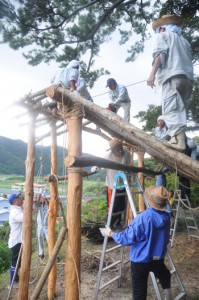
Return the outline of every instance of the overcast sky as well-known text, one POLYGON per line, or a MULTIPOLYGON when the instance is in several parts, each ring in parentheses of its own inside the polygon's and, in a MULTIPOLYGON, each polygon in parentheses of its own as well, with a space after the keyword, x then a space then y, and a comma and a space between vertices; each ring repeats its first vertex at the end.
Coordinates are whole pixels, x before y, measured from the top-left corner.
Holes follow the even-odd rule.
MULTIPOLYGON (((36 92, 50 85, 51 78, 58 68, 58 64, 52 63, 49 65, 42 64, 36 67, 30 66, 23 57, 20 51, 15 51, 11 49, 6 45, 1 45, 0 49, 1 65, 0 71, 1 93, 0 109, 1 117, 0 135, 14 139, 20 139, 27 142, 28 126, 19 126, 27 119, 23 117, 15 118, 23 113, 23 109, 14 105, 15 101, 27 94, 31 91, 36 92)), ((152 89, 144 82, 134 85, 130 85, 140 81, 147 80, 151 67, 152 60, 151 55, 153 47, 153 39, 147 42, 145 50, 138 58, 135 62, 124 63, 127 56, 126 47, 118 45, 118 41, 114 38, 112 41, 101 46, 100 54, 96 61, 95 67, 103 67, 111 72, 110 76, 103 76, 95 83, 94 87, 90 92, 93 97, 95 103, 106 108, 109 102, 107 94, 96 97, 98 95, 107 92, 109 88, 105 88, 107 78, 111 77, 115 78, 117 82, 129 86, 128 91, 132 102, 131 113, 131 123, 136 126, 142 127, 134 117, 139 111, 147 109, 149 104, 161 105, 160 94, 159 88, 152 89)), ((83 151, 95 155, 103 157, 108 142, 94 135, 83 133, 83 151)), ((63 146, 63 136, 58 138, 58 145, 63 146)), ((45 139, 43 142, 44 145, 49 145, 51 140, 45 139)), ((120 109, 119 114, 123 117, 123 110, 120 109)), ((199 73, 199 68, 196 66, 195 71, 199 73)), ((43 131, 48 131, 48 128, 44 128, 43 131)), ((38 132, 42 132, 41 127, 38 132)))

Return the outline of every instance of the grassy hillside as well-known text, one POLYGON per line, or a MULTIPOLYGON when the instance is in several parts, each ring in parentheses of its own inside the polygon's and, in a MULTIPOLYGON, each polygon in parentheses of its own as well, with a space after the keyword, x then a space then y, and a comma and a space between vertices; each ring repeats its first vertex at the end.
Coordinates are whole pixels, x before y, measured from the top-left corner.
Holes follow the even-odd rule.
MULTIPOLYGON (((0 174, 10 174, 25 175, 25 162, 27 154, 27 143, 20 140, 14 140, 4 137, 0 136, 0 174)), ((50 146, 42 146, 36 145, 36 152, 35 171, 35 175, 37 175, 39 171, 41 166, 42 161, 42 173, 44 175, 50 174, 50 168, 51 170, 50 161, 50 146), (42 156, 42 160, 41 159, 42 156)), ((65 156, 66 157, 68 153, 67 149, 64 149, 58 145, 57 149, 58 165, 58 174, 62 175, 64 168, 63 162, 65 156)), ((84 154, 84 156, 88 156, 88 154, 84 154)))

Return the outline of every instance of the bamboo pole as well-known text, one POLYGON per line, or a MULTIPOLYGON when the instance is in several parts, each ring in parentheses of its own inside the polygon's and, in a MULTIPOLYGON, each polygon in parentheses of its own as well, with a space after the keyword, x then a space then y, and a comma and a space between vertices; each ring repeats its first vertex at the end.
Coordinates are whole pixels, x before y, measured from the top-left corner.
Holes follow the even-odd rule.
MULTIPOLYGON (((138 158, 138 167, 143 168, 144 168, 144 152, 139 151, 137 152, 138 158)), ((142 194, 140 194, 138 195, 139 203, 139 212, 141 212, 145 210, 145 205, 144 200, 142 194)), ((138 176, 140 183, 141 184, 143 189, 144 189, 144 175, 143 173, 139 173, 138 176)))
MULTIPOLYGON (((66 254, 66 259, 65 272, 66 276, 65 295, 65 300, 78 300, 80 297, 80 268, 81 246, 81 207, 82 185, 82 173, 81 169, 77 168, 68 168, 68 187, 67 210, 67 218, 68 234, 66 254)), ((80 156, 82 152, 82 121, 81 117, 73 117, 67 118, 68 132, 68 151, 69 155, 75 155, 80 156)))
POLYGON ((65 226, 61 228, 59 235, 51 256, 47 263, 45 268, 36 286, 30 299, 31 300, 37 300, 40 294, 43 287, 55 261, 61 247, 65 238, 65 237, 67 230, 65 226))
POLYGON ((94 156, 90 157, 78 157, 70 155, 69 151, 68 153, 68 157, 64 160, 66 166, 69 167, 79 167, 96 166, 106 168, 123 171, 131 173, 137 173, 142 172, 146 174, 155 175, 153 176, 158 175, 163 173, 161 172, 156 172, 152 170, 139 167, 136 167, 128 165, 117 163, 109 160, 94 156))
MULTIPOLYGON (((55 232, 56 221, 59 203, 58 200, 58 184, 56 180, 50 182, 50 198, 48 216, 48 248, 49 258, 51 258, 56 241, 56 230, 55 232)), ((55 175, 57 175, 57 149, 56 128, 56 123, 52 119, 51 124, 51 172, 55 175)), ((56 262, 54 262, 48 279, 48 299, 53 299, 55 295, 56 284, 57 274, 56 262)))
POLYGON ((35 121, 36 117, 35 114, 30 114, 29 133, 29 137, 27 150, 26 169, 25 195, 24 206, 23 204, 24 209, 23 226, 23 246, 21 263, 19 287, 18 298, 20 300, 24 300, 28 299, 29 286, 30 270, 31 261, 32 247, 32 220, 33 198, 33 189, 34 177, 35 155, 35 121))

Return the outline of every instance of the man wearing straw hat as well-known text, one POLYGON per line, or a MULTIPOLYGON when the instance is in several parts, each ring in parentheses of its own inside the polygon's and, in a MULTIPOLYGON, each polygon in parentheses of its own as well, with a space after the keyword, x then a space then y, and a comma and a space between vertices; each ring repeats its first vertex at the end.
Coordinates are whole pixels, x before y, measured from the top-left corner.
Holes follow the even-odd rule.
POLYGON ((148 276, 150 272, 153 272, 156 277, 165 291, 166 300, 171 300, 172 298, 170 286, 171 280, 171 275, 164 262, 164 258, 167 250, 167 244, 169 243, 170 227, 170 216, 168 212, 166 212, 166 206, 169 195, 168 191, 163 187, 154 187, 152 186, 145 189, 145 196, 150 206, 143 212, 137 215, 124 232, 114 232, 108 227, 104 228, 100 228, 101 234, 106 237, 112 237, 116 243, 125 246, 130 246, 130 253, 129 257, 131 262, 132 286, 133 292, 133 300, 145 300, 147 296, 147 288, 148 276))
POLYGON ((165 15, 153 22, 152 26, 153 30, 157 33, 157 37, 153 53, 153 57, 152 70, 146 83, 153 88, 156 76, 157 74, 158 84, 162 86, 162 112, 168 128, 167 134, 171 137, 170 141, 164 141, 164 144, 171 148, 184 152, 186 148, 185 136, 185 132, 184 130, 187 124, 187 110, 191 97, 193 85, 193 69, 191 49, 190 45, 186 39, 182 37, 181 30, 182 18, 175 15, 165 15))

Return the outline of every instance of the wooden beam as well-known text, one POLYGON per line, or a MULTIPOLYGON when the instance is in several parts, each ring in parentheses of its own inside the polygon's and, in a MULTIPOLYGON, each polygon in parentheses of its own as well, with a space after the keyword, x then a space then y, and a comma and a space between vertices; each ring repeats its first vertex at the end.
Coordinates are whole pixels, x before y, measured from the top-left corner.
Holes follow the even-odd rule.
POLYGON ((145 132, 131 124, 127 122, 122 118, 118 115, 108 110, 86 100, 76 93, 67 90, 59 87, 53 93, 52 87, 46 90, 46 94, 59 102, 63 95, 65 105, 68 101, 72 101, 75 103, 79 103, 83 105, 88 120, 99 125, 103 129, 108 132, 111 136, 116 137, 129 143, 141 147, 144 151, 163 164, 169 166, 170 169, 175 171, 179 174, 188 178, 195 181, 199 182, 199 162, 190 158, 186 155, 174 150, 170 149, 164 145, 161 141, 159 141, 154 137, 145 133, 145 132))
POLYGON ((88 157, 77 157, 69 155, 70 156, 66 157, 64 161, 66 166, 69 168, 72 167, 81 167, 95 166, 117 170, 123 171, 131 173, 137 173, 142 172, 146 174, 155 175, 153 176, 158 175, 163 173, 161 172, 155 172, 155 171, 139 167, 136 167, 128 165, 117 163, 110 160, 109 160, 94 156, 88 157))
POLYGON ((35 114, 30 114, 29 133, 29 137, 27 149, 26 170, 25 193, 25 198, 23 208, 24 206, 23 229, 23 246, 21 263, 20 274, 19 279, 20 277, 19 285, 18 300, 28 300, 30 272, 31 259, 32 251, 32 221, 33 199, 34 168, 35 166, 35 121, 36 117, 35 114))
POLYGON ((63 243, 67 231, 66 227, 62 227, 59 234, 52 254, 48 261, 38 282, 37 283, 36 287, 35 287, 32 295, 31 296, 30 300, 35 300, 39 299, 39 296, 44 285, 51 270, 56 260, 56 258, 63 243))
MULTIPOLYGON (((137 152, 138 158, 138 167, 143 168, 144 168, 144 152, 139 152, 141 151, 137 152)), ((142 194, 140 194, 138 195, 139 203, 139 212, 141 212, 145 210, 145 205, 144 200, 142 194)), ((141 185, 144 190, 144 175, 143 173, 139 173, 138 177, 141 185)))

